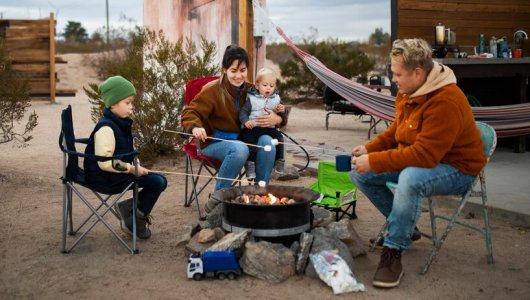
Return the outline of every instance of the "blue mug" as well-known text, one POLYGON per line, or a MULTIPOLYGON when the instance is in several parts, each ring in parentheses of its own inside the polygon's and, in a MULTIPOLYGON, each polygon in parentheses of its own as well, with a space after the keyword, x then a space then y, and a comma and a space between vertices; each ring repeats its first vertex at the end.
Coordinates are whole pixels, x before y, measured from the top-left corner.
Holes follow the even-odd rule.
POLYGON ((336 171, 341 172, 346 172, 351 171, 351 166, 352 168, 351 162, 352 158, 351 155, 337 155, 336 158, 336 171))

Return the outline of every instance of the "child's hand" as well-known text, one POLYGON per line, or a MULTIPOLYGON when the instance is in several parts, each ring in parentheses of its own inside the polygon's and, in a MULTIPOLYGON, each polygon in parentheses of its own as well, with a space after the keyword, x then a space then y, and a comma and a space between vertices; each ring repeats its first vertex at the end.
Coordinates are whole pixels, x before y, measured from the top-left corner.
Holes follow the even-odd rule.
POLYGON ((252 129, 254 126, 253 122, 251 120, 247 120, 249 121, 245 122, 245 124, 244 124, 247 129, 252 129))
POLYGON ((285 112, 285 106, 282 104, 278 104, 275 109, 275 110, 277 113, 281 113, 285 112))
MULTIPOLYGON (((143 176, 148 175, 149 171, 149 170, 141 166, 138 166, 138 176, 143 176)), ((131 165, 129 172, 134 175, 135 173, 135 166, 133 165, 131 165)))

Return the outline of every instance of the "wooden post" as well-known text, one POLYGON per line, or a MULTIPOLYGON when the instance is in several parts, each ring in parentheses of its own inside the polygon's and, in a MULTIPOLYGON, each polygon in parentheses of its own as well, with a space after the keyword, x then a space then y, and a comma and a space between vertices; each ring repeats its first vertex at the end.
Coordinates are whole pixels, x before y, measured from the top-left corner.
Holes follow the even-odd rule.
POLYGON ((248 76, 247 77, 248 81, 253 82, 254 78, 254 66, 255 57, 253 47, 254 49, 253 30, 253 17, 252 0, 239 0, 239 37, 238 35, 239 42, 239 46, 243 47, 247 52, 249 56, 248 76))
POLYGON ((56 90, 55 67, 55 24, 54 13, 52 12, 50 13, 49 28, 49 40, 50 38, 49 45, 49 64, 50 94, 50 99, 52 103, 55 103, 56 90))

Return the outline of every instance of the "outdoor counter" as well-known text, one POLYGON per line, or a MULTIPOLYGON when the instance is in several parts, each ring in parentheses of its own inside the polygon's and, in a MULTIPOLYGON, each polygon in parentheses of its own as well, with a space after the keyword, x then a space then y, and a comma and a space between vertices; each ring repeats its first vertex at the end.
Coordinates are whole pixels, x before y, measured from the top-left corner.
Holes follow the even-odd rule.
MULTIPOLYGON (((505 58, 493 58, 473 59, 469 58, 461 59, 436 59, 436 61, 448 66, 454 71, 457 78, 457 84, 466 94, 475 96, 481 102, 482 106, 489 106, 506 105, 524 103, 528 101, 530 92, 528 83, 530 75, 530 57, 503 59, 505 58)), ((524 152, 526 147, 525 144, 526 140, 525 136, 517 138, 515 142, 515 152, 524 152)))

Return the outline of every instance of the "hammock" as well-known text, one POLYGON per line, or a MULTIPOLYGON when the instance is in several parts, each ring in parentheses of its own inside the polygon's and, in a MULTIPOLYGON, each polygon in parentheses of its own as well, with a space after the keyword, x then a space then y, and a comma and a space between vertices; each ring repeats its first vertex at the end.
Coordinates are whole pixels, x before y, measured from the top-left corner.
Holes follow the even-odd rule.
MULTIPOLYGON (((300 49, 288 38, 280 27, 276 26, 255 0, 253 0, 254 7, 260 9, 279 34, 304 62, 311 72, 325 84, 351 103, 373 116, 388 121, 393 121, 394 117, 395 101, 393 96, 386 95, 352 81, 336 73, 329 69, 316 58, 300 49)), ((498 137, 509 137, 530 134, 530 103, 499 106, 477 107, 472 107, 473 113, 477 121, 485 122, 494 128, 498 137)))

